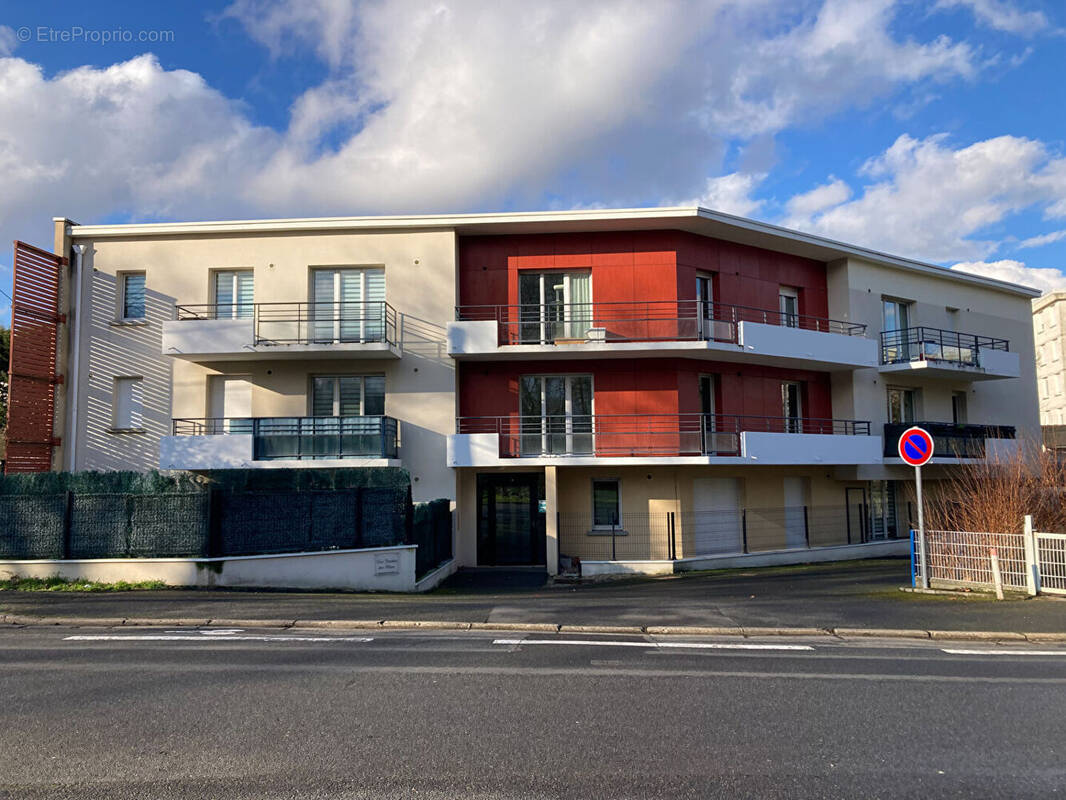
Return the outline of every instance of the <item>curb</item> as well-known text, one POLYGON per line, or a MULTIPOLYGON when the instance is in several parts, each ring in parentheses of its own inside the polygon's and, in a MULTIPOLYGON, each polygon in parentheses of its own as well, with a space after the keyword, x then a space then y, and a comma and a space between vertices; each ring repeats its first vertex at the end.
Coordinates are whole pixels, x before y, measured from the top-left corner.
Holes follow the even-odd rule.
POLYGON ((296 628, 422 630, 487 630, 550 633, 585 633, 627 635, 761 637, 770 636, 860 638, 895 638, 966 641, 995 641, 1066 642, 1066 632, 963 631, 873 628, 759 627, 723 627, 663 625, 629 626, 591 625, 547 623, 471 622, 431 620, 335 620, 192 618, 137 618, 49 617, 9 614, 0 616, 0 624, 24 627, 51 626, 80 627, 175 627, 296 628))

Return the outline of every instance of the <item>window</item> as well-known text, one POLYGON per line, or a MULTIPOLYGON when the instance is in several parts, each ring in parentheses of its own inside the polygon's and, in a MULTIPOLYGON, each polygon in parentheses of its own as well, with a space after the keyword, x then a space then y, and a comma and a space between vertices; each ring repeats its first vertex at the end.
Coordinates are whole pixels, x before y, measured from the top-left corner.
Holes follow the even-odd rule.
POLYGON ((883 331, 890 331, 903 330, 910 327, 910 303, 897 300, 883 299, 883 331))
POLYGON ((591 375, 571 375, 567 376, 522 376, 520 381, 521 449, 523 455, 556 454, 589 454, 594 452, 593 441, 592 402, 593 392, 591 375))
POLYGON ((112 409, 113 414, 112 425, 115 430, 137 430, 142 428, 143 420, 142 377, 118 377, 114 379, 112 409))
POLYGON ((916 392, 912 389, 889 387, 887 391, 888 415, 889 422, 897 424, 914 422, 915 418, 916 392))
POLYGON ((1050 396, 1048 385, 1048 380, 1046 377, 1040 379, 1041 397, 1046 398, 1050 396))
POLYGON ((384 416, 385 396, 385 379, 383 375, 372 376, 313 376, 311 386, 311 416, 318 417, 384 416))
POLYGON ((122 312, 121 316, 123 320, 135 320, 144 319, 146 315, 145 298, 145 273, 126 273, 121 276, 122 288, 122 312))
POLYGON ((383 268, 347 268, 343 269, 312 269, 311 304, 311 315, 313 322, 313 338, 316 343, 347 342, 379 342, 385 340, 385 274, 383 268))
POLYGON ((593 528, 608 528, 619 525, 621 520, 620 513, 620 481, 616 479, 594 479, 592 483, 593 515, 593 528))
POLYGON ((782 405, 782 415, 785 419, 784 431, 790 433, 802 433, 802 386, 800 382, 789 381, 781 383, 782 405))
POLYGON ((967 396, 965 392, 958 391, 952 393, 952 413, 953 423, 958 425, 967 423, 967 396))
POLYGON ((214 272, 214 297, 216 317, 220 319, 249 319, 253 317, 254 275, 253 270, 229 270, 214 272))
POLYGON ((781 324, 790 327, 798 327, 799 323, 799 291, 796 287, 781 286, 779 289, 779 309, 781 316, 781 324))
POLYGON ((561 338, 585 340, 593 323, 593 307, 591 297, 591 276, 589 272, 575 273, 552 272, 548 273, 523 272, 519 273, 519 290, 520 342, 525 343, 550 343, 561 338))

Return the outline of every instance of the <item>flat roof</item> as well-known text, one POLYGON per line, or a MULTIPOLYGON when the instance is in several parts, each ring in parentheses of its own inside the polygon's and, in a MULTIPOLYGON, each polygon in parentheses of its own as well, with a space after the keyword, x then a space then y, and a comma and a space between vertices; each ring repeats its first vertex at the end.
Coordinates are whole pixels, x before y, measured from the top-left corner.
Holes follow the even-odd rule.
POLYGON ((827 262, 846 257, 858 258, 875 264, 1031 297, 1040 297, 1040 290, 1018 284, 960 271, 762 222, 694 206, 678 207, 489 213, 338 217, 89 225, 71 224, 70 233, 73 238, 131 238, 262 233, 391 230, 453 230, 459 235, 482 235, 526 233, 552 233, 674 229, 827 262))

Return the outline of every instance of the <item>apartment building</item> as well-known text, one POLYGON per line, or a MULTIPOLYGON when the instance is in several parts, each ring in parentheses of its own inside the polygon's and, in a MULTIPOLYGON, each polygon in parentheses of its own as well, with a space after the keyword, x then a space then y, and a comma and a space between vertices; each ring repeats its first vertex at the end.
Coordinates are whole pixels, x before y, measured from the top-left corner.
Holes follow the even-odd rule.
POLYGON ((402 466, 411 472, 416 500, 451 497, 457 505, 456 556, 463 565, 544 565, 551 572, 571 561, 672 561, 755 550, 866 542, 905 536, 911 515, 906 489, 912 474, 894 453, 897 435, 914 421, 931 428, 938 451, 926 474, 933 481, 966 459, 992 458, 1039 434, 1031 306, 1036 291, 694 207, 629 210, 84 226, 56 220, 58 286, 52 431, 18 438, 39 460, 14 459, 15 469, 187 469, 366 466, 402 466))
POLYGON ((1040 417, 1041 426, 1066 426, 1066 362, 1063 355, 1063 348, 1066 343, 1066 289, 1047 293, 1033 301, 1032 307, 1040 417))

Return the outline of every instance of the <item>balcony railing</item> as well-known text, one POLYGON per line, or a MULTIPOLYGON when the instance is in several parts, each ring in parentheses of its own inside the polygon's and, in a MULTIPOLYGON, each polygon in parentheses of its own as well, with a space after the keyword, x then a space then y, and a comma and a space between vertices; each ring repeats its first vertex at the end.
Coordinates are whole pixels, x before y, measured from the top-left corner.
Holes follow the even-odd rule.
POLYGON ((215 418, 173 419, 173 436, 207 436, 233 434, 249 434, 253 436, 254 460, 309 460, 359 458, 397 458, 397 423, 394 418, 382 416, 346 416, 338 417, 215 418))
POLYGON ((920 426, 932 434, 934 446, 934 458, 942 457, 951 458, 984 458, 986 454, 986 439, 1016 439, 1016 429, 1012 426, 998 426, 959 424, 940 422, 909 422, 907 423, 887 423, 884 427, 884 456, 889 457, 898 457, 898 441, 903 432, 913 426, 920 426))
POLYGON ((499 328, 499 344, 504 345, 574 342, 707 341, 737 342, 738 322, 749 322, 855 336, 864 336, 867 327, 863 324, 758 308, 692 300, 673 300, 529 305, 465 305, 455 308, 458 321, 497 321, 499 328))
POLYGON ((190 321, 232 319, 253 321, 254 345, 377 343, 396 343, 396 311, 385 301, 359 302, 340 302, 288 302, 270 303, 182 305, 176 307, 176 319, 190 321))
POLYGON ((927 327, 915 327, 905 329, 885 331, 880 334, 882 364, 890 364, 920 361, 939 361, 968 366, 979 366, 979 350, 985 349, 1009 351, 1009 340, 927 327))
POLYGON ((711 455, 737 457, 741 455, 740 436, 741 432, 760 432, 805 434, 870 435, 869 421, 727 415, 692 414, 589 415, 469 417, 457 418, 458 434, 496 433, 500 439, 500 456, 509 458, 560 455, 611 457, 642 455, 651 456, 688 456, 711 455))

